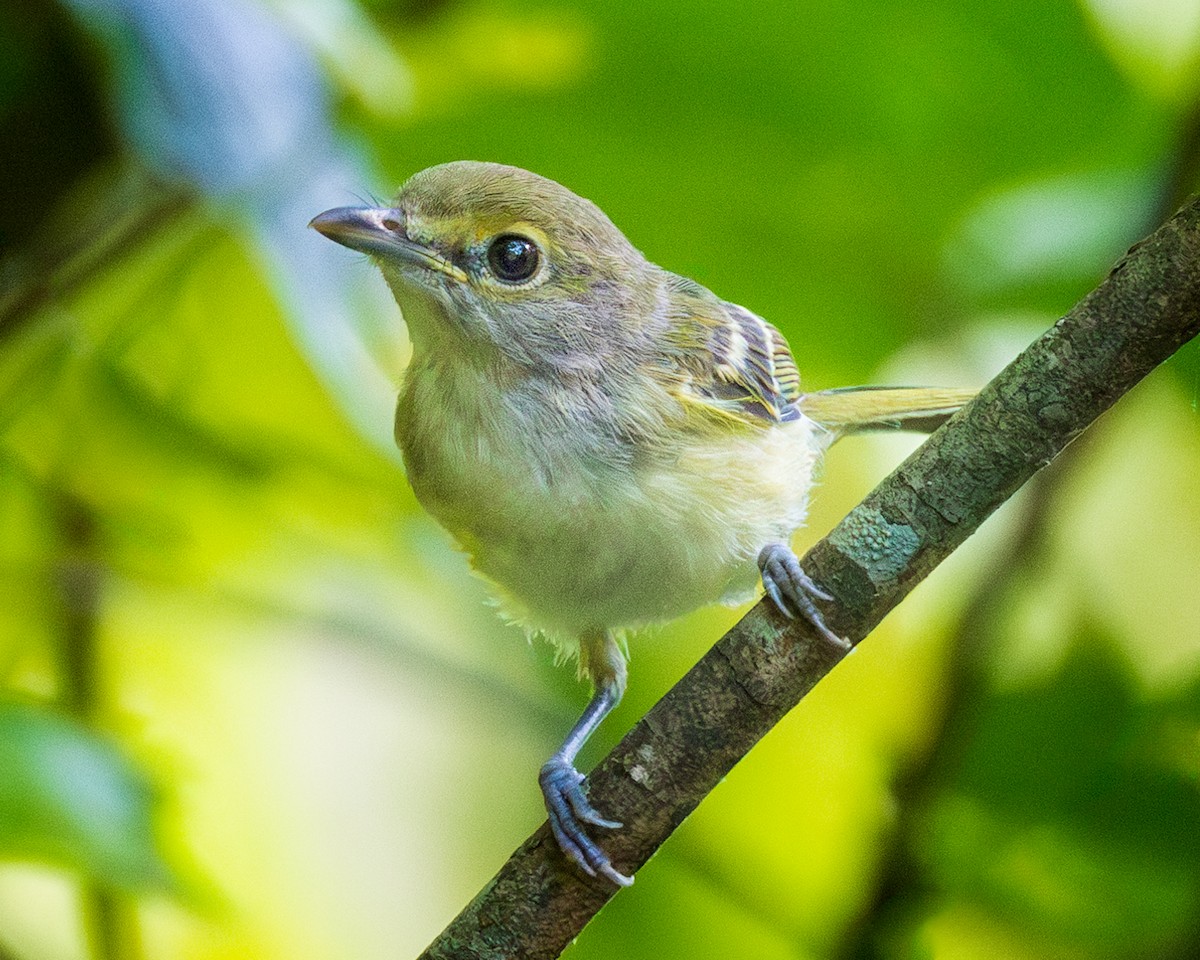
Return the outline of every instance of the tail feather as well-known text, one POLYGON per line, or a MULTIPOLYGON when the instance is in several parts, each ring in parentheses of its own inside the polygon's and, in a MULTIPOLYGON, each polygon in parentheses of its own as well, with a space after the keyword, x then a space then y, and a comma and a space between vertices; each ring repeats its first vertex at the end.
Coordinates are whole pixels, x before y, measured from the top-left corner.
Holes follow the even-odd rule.
POLYGON ((839 388, 803 395, 797 402, 803 414, 839 436, 867 431, 892 429, 922 432, 932 432, 975 396, 976 390, 957 388, 900 387, 878 387, 869 386, 839 388))

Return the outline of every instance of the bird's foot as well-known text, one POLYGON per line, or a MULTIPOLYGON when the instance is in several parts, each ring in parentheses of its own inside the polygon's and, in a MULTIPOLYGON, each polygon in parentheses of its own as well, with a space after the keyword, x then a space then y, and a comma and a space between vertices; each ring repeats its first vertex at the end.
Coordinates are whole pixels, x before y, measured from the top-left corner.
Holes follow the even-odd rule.
POLYGON ((583 791, 584 776, 562 757, 553 757, 543 765, 539 774, 539 782, 543 795, 553 836, 565 855, 589 876, 602 876, 621 887, 633 884, 633 878, 620 873, 614 868, 605 852, 587 836, 579 821, 606 829, 620 828, 621 823, 603 818, 588 801, 583 791))
POLYGON ((818 587, 802 569, 798 558, 788 545, 781 543, 772 543, 763 548, 758 557, 758 563, 765 591, 777 608, 788 618, 799 616, 808 621, 824 638, 840 649, 849 650, 851 646, 848 641, 834 633, 827 626, 820 611, 816 608, 814 600, 833 601, 833 597, 818 587))

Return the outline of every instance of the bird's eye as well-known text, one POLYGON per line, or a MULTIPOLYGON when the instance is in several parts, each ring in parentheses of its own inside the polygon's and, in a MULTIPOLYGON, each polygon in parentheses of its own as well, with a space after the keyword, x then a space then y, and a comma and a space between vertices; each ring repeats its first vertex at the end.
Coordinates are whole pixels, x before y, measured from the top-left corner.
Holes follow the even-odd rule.
POLYGON ((489 266, 494 275, 500 280, 511 283, 516 283, 529 279, 537 270, 540 257, 538 248, 534 242, 524 237, 514 234, 504 234, 493 240, 488 249, 487 256, 489 266))

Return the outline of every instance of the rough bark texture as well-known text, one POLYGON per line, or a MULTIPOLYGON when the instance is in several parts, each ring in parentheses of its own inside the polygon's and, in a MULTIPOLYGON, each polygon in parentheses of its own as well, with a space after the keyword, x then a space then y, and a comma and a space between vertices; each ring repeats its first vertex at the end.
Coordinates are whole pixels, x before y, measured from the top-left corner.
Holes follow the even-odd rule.
MULTIPOLYGON (((1028 348, 804 557, 803 567, 837 599, 827 607, 830 627, 857 644, 901 599, 1008 497, 1126 392, 1200 330, 1200 200, 1193 200, 1181 213, 1127 253, 1103 284, 1028 348)), ((617 869, 630 873, 642 865, 741 757, 837 663, 842 654, 800 624, 786 621, 760 602, 656 704, 589 777, 589 792, 598 809, 626 824, 602 839, 617 869)), ((604 880, 588 880, 565 863, 544 824, 422 955, 422 960, 489 960, 557 957, 617 889, 604 880)))

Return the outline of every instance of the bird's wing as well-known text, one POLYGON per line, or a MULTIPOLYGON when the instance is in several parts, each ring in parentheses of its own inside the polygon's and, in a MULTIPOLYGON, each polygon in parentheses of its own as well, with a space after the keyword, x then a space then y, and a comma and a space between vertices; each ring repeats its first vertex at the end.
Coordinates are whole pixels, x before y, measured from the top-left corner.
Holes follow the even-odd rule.
POLYGON ((675 396, 688 405, 698 405, 707 412, 761 425, 797 419, 799 414, 795 404, 801 395, 798 369, 786 340, 776 328, 744 307, 722 301, 705 288, 685 278, 672 276, 668 281, 669 323, 666 338, 675 396))
POLYGON ((914 387, 851 387, 801 394, 798 368, 785 338, 773 325, 741 306, 720 300, 705 288, 688 279, 671 275, 668 280, 668 325, 665 337, 671 390, 688 408, 760 426, 798 419, 802 414, 826 429, 833 439, 868 430, 897 429, 930 432, 975 396, 973 389, 914 387))

